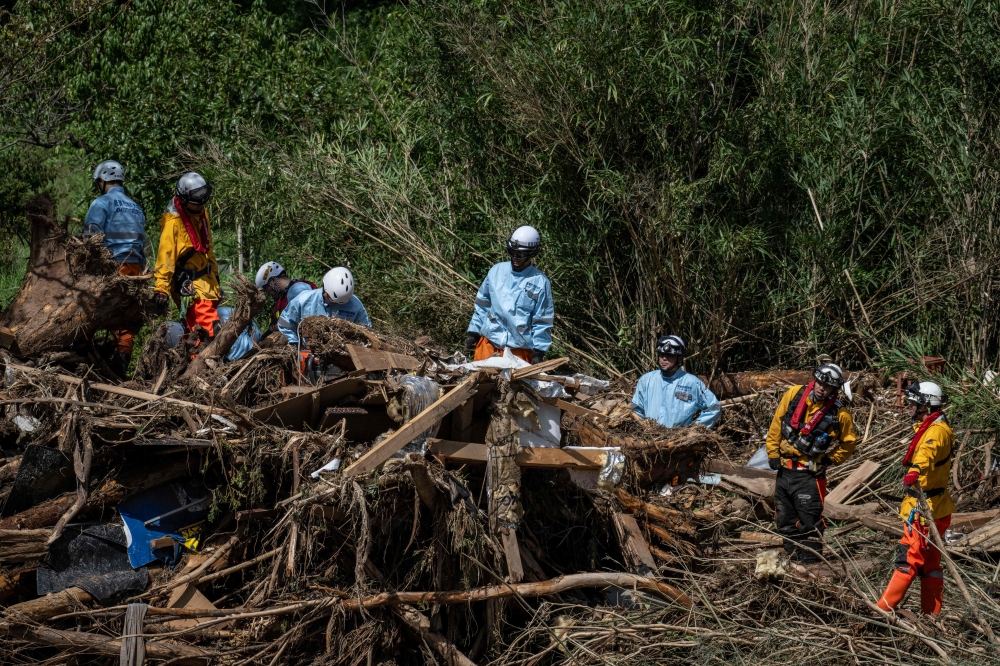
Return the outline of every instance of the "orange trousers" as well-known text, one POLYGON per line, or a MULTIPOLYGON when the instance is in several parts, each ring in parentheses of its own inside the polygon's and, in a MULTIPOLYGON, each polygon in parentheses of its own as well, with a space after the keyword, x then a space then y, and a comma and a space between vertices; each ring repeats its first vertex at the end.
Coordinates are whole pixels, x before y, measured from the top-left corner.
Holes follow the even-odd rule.
MULTIPOLYGON (((503 349, 497 349, 485 336, 481 336, 476 346, 474 354, 474 361, 484 360, 495 356, 499 356, 503 354, 503 349)), ((532 350, 519 348, 510 348, 511 353, 515 356, 531 364, 532 360, 532 350)))
POLYGON ((184 324, 185 332, 189 332, 194 329, 195 325, 201 326, 207 333, 210 339, 214 337, 215 329, 215 322, 219 322, 220 320, 215 301, 207 300, 193 300, 188 307, 185 315, 184 324))
MULTIPOLYGON (((111 331, 115 345, 115 351, 131 355, 134 348, 134 337, 138 330, 137 328, 130 328, 111 331)), ((137 276, 142 274, 142 269, 139 263, 126 263, 120 265, 119 274, 129 276, 137 276)))
MULTIPOLYGON (((921 587, 921 611, 925 614, 938 615, 942 609, 944 577, 941 567, 941 553, 932 542, 924 519, 920 517, 904 527, 904 533, 899 543, 895 571, 878 603, 879 607, 887 611, 893 609, 899 605, 915 578, 919 575, 921 587)), ((950 525, 951 515, 934 521, 939 533, 943 535, 950 525)))

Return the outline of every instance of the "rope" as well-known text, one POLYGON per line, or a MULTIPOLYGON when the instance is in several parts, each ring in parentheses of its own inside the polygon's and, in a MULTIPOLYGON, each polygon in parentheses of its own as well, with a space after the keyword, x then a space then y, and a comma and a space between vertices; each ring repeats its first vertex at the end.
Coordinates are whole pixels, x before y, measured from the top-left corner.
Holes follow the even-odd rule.
POLYGON ((143 666, 145 658, 145 640, 141 637, 144 618, 147 608, 147 604, 141 603, 130 603, 127 609, 124 621, 120 657, 120 666, 143 666))

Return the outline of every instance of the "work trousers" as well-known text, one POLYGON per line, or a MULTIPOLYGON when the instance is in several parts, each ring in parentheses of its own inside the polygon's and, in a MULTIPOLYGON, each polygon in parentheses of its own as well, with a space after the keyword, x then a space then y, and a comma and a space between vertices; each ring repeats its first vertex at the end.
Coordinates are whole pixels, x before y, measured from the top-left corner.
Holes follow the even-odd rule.
POLYGON ((782 467, 778 470, 775 489, 775 519, 778 531, 782 535, 784 548, 790 557, 805 563, 814 563, 822 560, 811 551, 818 553, 822 550, 821 535, 825 528, 825 523, 822 516, 826 487, 826 479, 806 470, 793 470, 782 467))
MULTIPOLYGON (((912 522, 904 524, 904 533, 898 545, 895 571, 878 603, 879 607, 886 611, 896 608, 902 600, 915 578, 919 575, 921 587, 921 609, 924 614, 936 615, 940 613, 943 599, 943 573, 941 567, 941 553, 932 542, 929 536, 929 529, 924 518, 918 515, 912 522)), ((943 535, 951 524, 951 515, 935 520, 939 533, 943 535)))
MULTIPOLYGON (((474 354, 474 361, 484 360, 503 353, 503 348, 498 349, 483 335, 477 344, 474 354)), ((531 364, 532 360, 532 349, 510 348, 511 353, 515 356, 531 364)))
POLYGON ((214 337, 216 324, 220 320, 215 301, 198 299, 199 300, 192 300, 187 309, 184 320, 184 326, 185 332, 189 332, 194 329, 195 325, 201 326, 206 332, 210 339, 214 337))
MULTIPOLYGON (((115 345, 115 351, 130 355, 132 354, 134 347, 134 336, 138 332, 139 328, 136 326, 133 327, 111 331, 115 345)), ((139 263, 126 263, 120 265, 119 274, 127 276, 137 276, 142 274, 142 269, 139 263)))

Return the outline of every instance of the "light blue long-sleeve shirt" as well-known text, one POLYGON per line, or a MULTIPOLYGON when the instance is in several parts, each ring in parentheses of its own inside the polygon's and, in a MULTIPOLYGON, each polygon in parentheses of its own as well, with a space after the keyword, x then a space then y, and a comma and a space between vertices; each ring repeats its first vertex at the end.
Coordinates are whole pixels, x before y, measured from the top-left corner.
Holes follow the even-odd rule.
POLYGON ((127 197, 122 186, 114 186, 92 202, 85 217, 84 226, 84 236, 104 234, 104 246, 109 248, 115 261, 121 263, 139 263, 144 269, 146 260, 144 255, 145 235, 145 216, 140 206, 127 197))
POLYGON ((322 287, 302 293, 289 303, 282 313, 278 321, 278 329, 286 338, 290 344, 296 344, 300 341, 297 334, 298 326, 305 317, 312 316, 318 316, 337 317, 370 328, 371 322, 365 309, 358 297, 353 295, 347 303, 330 305, 325 302, 322 287))
MULTIPOLYGON (((259 342, 261 338, 261 333, 255 322, 251 322, 241 333, 228 352, 224 360, 231 362, 239 359, 253 349, 255 343, 259 342)), ((232 314, 232 308, 226 306, 217 308, 221 323, 226 323, 232 314)))
POLYGON ((496 349, 510 348, 531 349, 547 352, 551 346, 551 331, 554 320, 554 306, 549 279, 532 264, 520 272, 514 271, 509 261, 493 265, 475 297, 475 310, 467 331, 485 336, 496 349))
POLYGON ((632 401, 632 408, 640 417, 652 419, 667 427, 677 427, 691 424, 700 411, 696 422, 711 428, 720 417, 721 407, 717 398, 698 377, 679 368, 671 377, 664 377, 661 371, 658 369, 645 374, 639 379, 632 401))

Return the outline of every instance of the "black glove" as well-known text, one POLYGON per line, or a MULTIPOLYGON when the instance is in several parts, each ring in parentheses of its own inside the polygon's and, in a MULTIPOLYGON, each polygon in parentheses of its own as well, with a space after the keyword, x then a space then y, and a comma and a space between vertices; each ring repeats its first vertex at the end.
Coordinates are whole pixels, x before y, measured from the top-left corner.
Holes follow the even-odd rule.
POLYGON ((169 312, 169 299, 168 295, 162 292, 154 292, 153 301, 156 312, 161 314, 165 314, 169 312))
POLYGON ((780 469, 780 458, 769 458, 768 461, 769 466, 771 469, 776 471, 780 469))
POLYGON ((480 338, 480 334, 472 331, 468 331, 465 343, 465 351, 471 354, 475 350, 480 338))
POLYGON ((546 352, 539 350, 532 350, 532 364, 537 364, 541 362, 544 358, 546 352))

